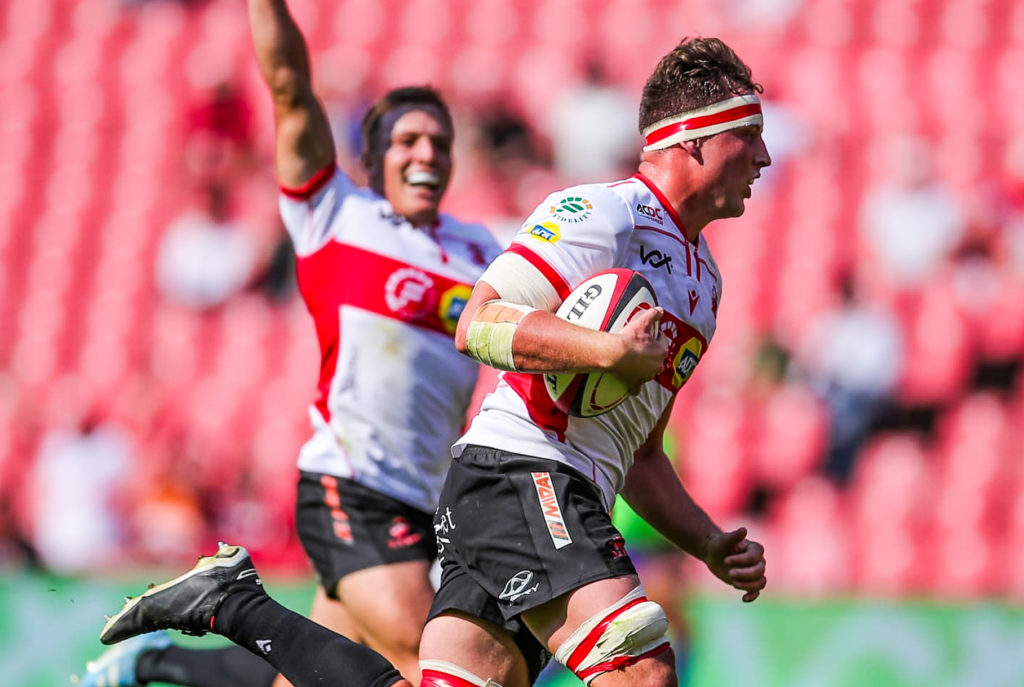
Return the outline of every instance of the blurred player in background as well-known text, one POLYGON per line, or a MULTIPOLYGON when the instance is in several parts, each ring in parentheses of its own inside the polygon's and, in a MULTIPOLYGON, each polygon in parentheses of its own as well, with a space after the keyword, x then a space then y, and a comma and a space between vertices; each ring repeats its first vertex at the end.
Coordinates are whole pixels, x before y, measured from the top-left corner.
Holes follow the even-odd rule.
MULTIPOLYGON (((310 412, 313 434, 300 451, 296 528, 320 581, 309 617, 377 650, 414 682, 420 680, 417 659, 420 636, 434 592, 428 573, 437 555, 432 519, 453 443, 464 426, 480 366, 459 353, 451 342, 461 310, 478 276, 501 249, 483 226, 461 222, 438 211, 452 172, 453 121, 442 97, 430 88, 411 87, 389 91, 368 110, 362 123, 363 162, 371 188, 359 189, 339 170, 327 116, 313 91, 307 47, 283 0, 249 0, 249 11, 256 56, 273 98, 276 125, 275 164, 281 189, 280 210, 295 248, 299 288, 314 320, 322 356, 318 400, 310 412)), ((270 686, 276 669, 237 646, 205 652, 172 647, 165 636, 151 634, 100 658, 82 681, 87 685, 134 685, 155 681, 197 686, 270 686)))
MULTIPOLYGON (((441 555, 442 577, 421 642, 422 685, 438 687, 527 687, 551 653, 583 680, 599 687, 677 685, 664 609, 648 600, 609 513, 617 493, 672 543, 704 562, 713 574, 754 602, 766 584, 763 546, 747 539, 745 528, 723 532, 688 495, 663 449, 663 436, 676 394, 692 373, 715 330, 722 281, 701 232, 713 220, 741 215, 753 182, 771 161, 763 140, 758 87, 746 65, 718 39, 685 39, 661 61, 643 90, 639 123, 646 143, 637 175, 617 182, 578 186, 550 195, 478 281, 460 319, 455 344, 471 356, 506 372, 456 445, 434 520, 441 555), (638 270, 653 284, 661 306, 641 311, 617 334, 581 328, 556 317, 553 311, 574 287, 597 271, 614 267, 638 270), (538 372, 594 372, 612 373, 636 393, 604 415, 587 419, 569 417, 556 409, 538 372)), ((112 644, 149 630, 172 627, 195 633, 217 632, 272 662, 298 686, 329 684, 363 687, 411 684, 380 656, 278 605, 263 589, 245 549, 224 545, 188 572, 129 601, 104 627, 100 640, 112 644)))

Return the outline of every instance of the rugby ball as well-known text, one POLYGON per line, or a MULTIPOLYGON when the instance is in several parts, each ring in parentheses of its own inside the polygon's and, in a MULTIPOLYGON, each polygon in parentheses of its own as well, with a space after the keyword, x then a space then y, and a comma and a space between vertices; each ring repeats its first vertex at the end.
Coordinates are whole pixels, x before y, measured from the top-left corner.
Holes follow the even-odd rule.
MULTIPOLYGON (((644 276, 632 270, 617 268, 596 273, 574 288, 555 312, 557 316, 569 322, 591 329, 615 332, 619 330, 636 314, 657 305, 657 300, 652 286, 644 276)), ((552 400, 561 411, 576 417, 593 417, 608 412, 627 398, 629 391, 625 384, 612 375, 604 372, 589 373, 549 373, 543 375, 546 388, 552 400)))

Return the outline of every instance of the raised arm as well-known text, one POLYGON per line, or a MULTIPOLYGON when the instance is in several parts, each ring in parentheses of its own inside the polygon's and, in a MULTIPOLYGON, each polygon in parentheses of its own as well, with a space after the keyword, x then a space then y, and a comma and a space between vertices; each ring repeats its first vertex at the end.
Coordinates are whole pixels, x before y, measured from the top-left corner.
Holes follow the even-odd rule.
POLYGON ((258 64, 273 97, 275 118, 275 164, 279 182, 286 187, 299 188, 335 159, 335 150, 330 127, 325 111, 313 92, 309 56, 304 38, 289 12, 285 0, 248 0, 251 31, 258 64))
POLYGON ((744 592, 743 602, 754 601, 766 584, 764 550, 759 543, 746 539, 746 528, 742 527, 730 532, 723 532, 695 502, 686 490, 663 448, 664 434, 672 409, 670 403, 646 442, 635 454, 634 463, 627 474, 622 496, 639 515, 676 546, 704 562, 719 579, 744 592))

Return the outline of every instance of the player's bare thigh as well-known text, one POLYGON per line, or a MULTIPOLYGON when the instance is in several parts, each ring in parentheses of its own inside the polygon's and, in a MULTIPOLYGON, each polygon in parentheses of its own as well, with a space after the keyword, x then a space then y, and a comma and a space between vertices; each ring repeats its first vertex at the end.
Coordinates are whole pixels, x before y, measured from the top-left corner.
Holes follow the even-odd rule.
POLYGON ((454 611, 449 611, 431 619, 424 630, 421 647, 421 659, 446 662, 470 672, 484 681, 493 680, 503 687, 530 687, 529 670, 521 653, 509 631, 485 620, 468 616, 454 611))
POLYGON ((410 561, 370 567, 347 575, 340 580, 337 587, 337 595, 361 642, 381 653, 412 683, 419 684, 420 678, 418 657, 421 637, 434 593, 430 578, 430 563, 426 561, 410 561))

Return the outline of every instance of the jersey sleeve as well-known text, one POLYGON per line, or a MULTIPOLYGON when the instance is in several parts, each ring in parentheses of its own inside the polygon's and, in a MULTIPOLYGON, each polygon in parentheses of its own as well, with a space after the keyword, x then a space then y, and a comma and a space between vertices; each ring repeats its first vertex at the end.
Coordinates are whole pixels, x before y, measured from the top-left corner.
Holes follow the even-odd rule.
POLYGON ((633 229, 633 219, 625 202, 616 194, 603 186, 586 186, 572 188, 550 195, 537 207, 514 237, 507 251, 523 257, 542 273, 563 300, 576 285, 596 272, 617 266, 633 229))
POLYGON ((332 162, 299 188, 280 187, 279 210, 285 227, 291 239, 297 256, 306 256, 315 252, 329 241, 335 217, 340 213, 346 201, 358 193, 358 187, 332 162))

